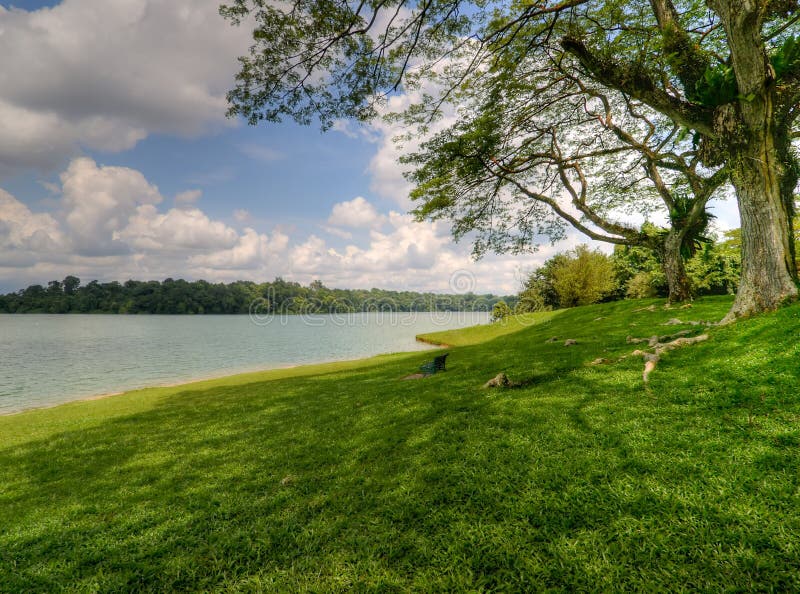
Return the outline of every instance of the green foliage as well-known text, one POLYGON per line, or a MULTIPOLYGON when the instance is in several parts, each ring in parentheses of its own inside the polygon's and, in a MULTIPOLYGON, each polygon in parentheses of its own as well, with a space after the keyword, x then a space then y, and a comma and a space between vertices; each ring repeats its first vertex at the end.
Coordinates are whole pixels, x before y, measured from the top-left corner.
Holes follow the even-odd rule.
POLYGON ((523 314, 527 313, 549 311, 553 309, 553 306, 545 295, 546 291, 545 282, 538 282, 532 274, 527 281, 525 287, 518 296, 518 301, 514 311, 517 314, 523 314))
POLYGON ((800 62, 800 37, 789 36, 784 40, 783 44, 775 48, 770 56, 770 62, 773 68, 777 80, 781 80, 787 73, 796 68, 800 62))
POLYGON ((653 250, 639 246, 616 246, 611 256, 616 289, 613 295, 617 298, 639 298, 651 296, 666 296, 668 292, 667 281, 662 267, 653 250))
MULTIPOLYGON (((726 232, 724 241, 717 242, 710 238, 699 245, 693 256, 684 262, 694 296, 732 294, 736 291, 741 273, 740 252, 740 230, 726 232)), ((636 299, 668 295, 668 286, 661 263, 654 250, 640 246, 616 246, 609 260, 611 267, 611 290, 604 293, 602 299, 613 300, 629 298, 636 299)), ((561 253, 552 258, 528 277, 519 295, 518 312, 539 311, 561 307, 570 307, 568 298, 565 302, 556 289, 555 281, 559 270, 565 269, 575 256, 568 253, 561 253)))
POLYGON ((734 294, 738 286, 741 273, 741 254, 737 246, 724 242, 720 244, 708 243, 695 256, 686 263, 686 270, 691 280, 695 294, 702 295, 711 295, 734 294))
POLYGON ((513 311, 512 310, 505 301, 499 301, 494 305, 492 310, 491 317, 492 322, 498 322, 502 321, 511 315, 512 315, 513 311))
POLYGON ((693 101, 701 105, 709 107, 715 107, 733 102, 738 96, 738 88, 732 67, 722 64, 712 65, 707 67, 701 79, 697 81, 693 101))
POLYGON ((572 252, 555 266, 553 272, 553 287, 558 296, 560 307, 571 307, 591 304, 599 301, 608 296, 614 289, 612 264, 608 256, 598 250, 591 250, 585 245, 580 245, 572 252))
MULTIPOLYGON (((620 302, 527 316, 443 336, 452 347, 447 372, 420 381, 397 381, 431 357, 429 353, 404 354, 363 361, 274 371, 125 395, 0 418, 0 590, 11 592, 55 591, 146 592, 296 592, 769 591, 788 592, 800 590, 798 534, 797 470, 800 461, 798 341, 800 305, 710 331, 711 341, 664 355, 644 391, 641 359, 630 357, 609 365, 587 366, 596 357, 615 359, 632 351, 625 337, 661 334, 675 311, 637 311, 643 304, 620 302), (487 392, 480 385, 502 370, 520 387, 487 392), (552 335, 575 338, 575 347, 546 342, 552 335)), ((720 320, 732 301, 728 297, 696 300, 690 319, 720 320)))
MULTIPOLYGON (((82 287, 77 277, 69 276, 61 283, 51 281, 48 290, 37 284, 21 291, 0 296, 0 313, 102 313, 125 314, 246 314, 252 312, 259 314, 290 314, 341 313, 371 311, 489 311, 500 298, 489 294, 478 295, 473 293, 451 295, 405 291, 342 289, 331 289, 316 280, 307 287, 277 277, 273 282, 257 283, 242 281, 227 284, 167 279, 163 281, 134 281, 102 283, 93 281, 82 287)), ((513 305, 516 301, 516 297, 507 297, 513 305)))
POLYGON ((533 272, 526 280, 517 305, 517 313, 523 313, 591 304, 610 296, 615 287, 612 263, 608 256, 597 250, 592 251, 585 245, 580 245, 573 251, 557 254, 546 261, 544 265, 533 272))
POLYGON ((656 278, 652 273, 642 271, 635 274, 629 279, 625 286, 625 297, 632 299, 639 299, 656 297, 659 293, 659 289, 656 278))
MULTIPOLYGON (((734 72, 731 66, 724 64, 717 64, 706 68, 702 78, 696 84, 695 95, 691 98, 694 102, 709 107, 715 107, 726 104, 738 99, 751 102, 755 96, 740 96, 738 90, 734 72)), ((782 44, 774 48, 770 54, 770 62, 773 68, 776 80, 780 81, 786 75, 797 68, 800 63, 800 42, 798 37, 788 36, 782 44)))
MULTIPOLYGON (((715 218, 705 207, 695 221, 691 221, 691 215, 697 203, 696 198, 687 194, 675 193, 673 197, 673 204, 670 209, 669 215, 672 229, 679 230, 686 230, 680 248, 681 257, 686 260, 694 256, 703 245, 710 243, 712 239, 706 235, 710 222, 715 218)), ((668 233, 665 229, 658 233, 663 237, 668 233)))

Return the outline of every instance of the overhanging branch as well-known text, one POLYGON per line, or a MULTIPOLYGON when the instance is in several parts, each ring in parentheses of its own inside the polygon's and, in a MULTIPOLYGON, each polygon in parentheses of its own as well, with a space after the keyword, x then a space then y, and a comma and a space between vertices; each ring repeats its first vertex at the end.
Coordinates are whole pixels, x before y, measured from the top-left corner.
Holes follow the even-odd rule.
POLYGON ((565 51, 574 56, 585 70, 601 84, 631 96, 682 125, 712 138, 716 137, 712 122, 712 115, 710 110, 681 100, 660 89, 649 76, 639 67, 621 62, 601 59, 594 55, 580 39, 567 36, 562 39, 561 44, 565 51))

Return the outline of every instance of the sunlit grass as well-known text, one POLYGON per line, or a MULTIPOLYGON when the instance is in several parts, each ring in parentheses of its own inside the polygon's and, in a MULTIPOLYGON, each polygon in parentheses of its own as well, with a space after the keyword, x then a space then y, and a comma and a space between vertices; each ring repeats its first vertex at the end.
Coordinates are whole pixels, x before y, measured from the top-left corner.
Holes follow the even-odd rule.
POLYGON ((0 418, 0 591, 40 590, 450 591, 629 590, 797 590, 800 586, 800 407, 798 403, 800 306, 712 331, 710 341, 665 355, 644 389, 641 359, 630 357, 611 365, 588 366, 596 357, 616 358, 633 350, 624 338, 674 332, 667 319, 721 319, 730 300, 702 299, 690 311, 662 311, 658 302, 624 302, 563 311, 546 318, 447 334, 450 355, 447 372, 417 381, 401 381, 433 353, 419 353, 246 375, 178 387, 149 390, 0 418), (523 387, 483 391, 481 385, 502 370, 523 387), (545 342, 551 336, 576 339, 576 346, 545 342), (633 310, 658 303, 655 312, 633 310))

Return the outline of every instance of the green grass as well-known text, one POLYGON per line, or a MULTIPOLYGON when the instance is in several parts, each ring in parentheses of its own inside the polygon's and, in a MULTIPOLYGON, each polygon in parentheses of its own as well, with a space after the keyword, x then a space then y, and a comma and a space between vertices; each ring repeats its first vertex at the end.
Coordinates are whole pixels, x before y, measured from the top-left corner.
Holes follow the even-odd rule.
POLYGON ((587 366, 594 359, 631 353, 626 337, 674 332, 661 324, 668 319, 720 319, 731 302, 725 298, 700 299, 691 311, 632 311, 655 301, 604 304, 435 337, 451 345, 448 372, 417 381, 401 381, 432 354, 416 353, 234 377, 171 388, 155 389, 0 418, 0 591, 544 591, 727 591, 800 590, 800 342, 800 306, 711 331, 710 341, 664 355, 645 390, 641 381, 642 360, 631 357, 610 365, 587 366), (490 391, 479 386, 502 370, 524 387, 490 391), (551 336, 577 339, 576 347, 544 342, 551 336))

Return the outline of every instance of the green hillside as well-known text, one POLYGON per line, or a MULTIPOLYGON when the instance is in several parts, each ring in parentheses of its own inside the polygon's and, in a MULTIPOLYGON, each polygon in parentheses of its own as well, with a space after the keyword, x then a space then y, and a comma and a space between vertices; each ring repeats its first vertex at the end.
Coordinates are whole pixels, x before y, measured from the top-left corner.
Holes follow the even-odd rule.
POLYGON ((433 353, 396 354, 367 360, 252 374, 170 388, 146 390, 0 418, 0 591, 404 591, 799 590, 800 586, 800 385, 800 305, 724 328, 661 325, 670 320, 719 320, 730 306, 729 298, 705 298, 687 310, 663 310, 661 301, 626 301, 529 316, 498 325, 426 337, 449 345, 448 371, 422 380, 402 381, 433 353), (644 387, 642 357, 627 357, 636 347, 625 338, 671 334, 684 329, 711 335, 708 341, 665 354, 644 387), (492 390, 481 386, 501 371, 519 386, 492 390), (609 364, 588 365, 600 357, 609 364))

